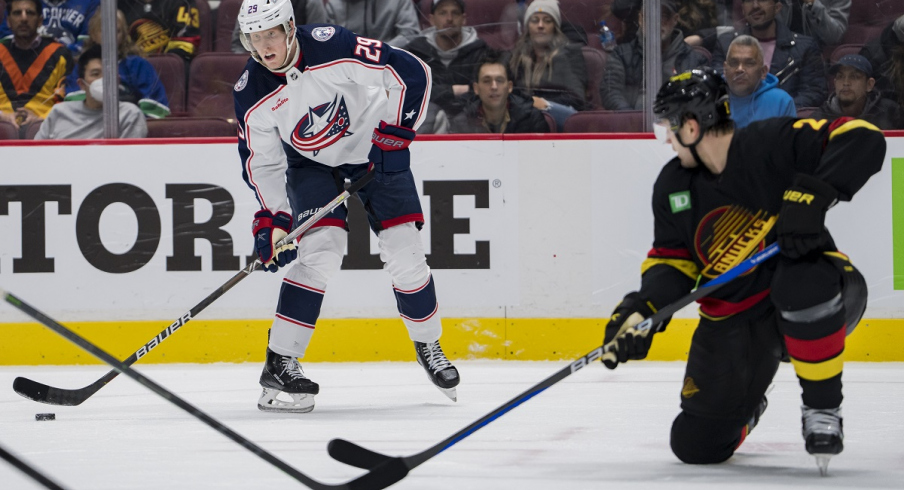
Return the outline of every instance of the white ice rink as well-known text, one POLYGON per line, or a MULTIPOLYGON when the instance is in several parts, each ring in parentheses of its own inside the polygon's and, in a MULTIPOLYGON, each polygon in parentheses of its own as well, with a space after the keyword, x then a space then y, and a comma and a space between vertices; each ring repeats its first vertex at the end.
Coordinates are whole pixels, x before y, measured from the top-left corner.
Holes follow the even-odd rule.
MULTIPOLYGON (((845 452, 831 461, 829 477, 820 477, 813 459, 805 453, 800 433, 799 387, 790 365, 782 364, 766 415, 736 455, 724 465, 692 466, 679 463, 668 448, 669 427, 677 412, 684 363, 634 362, 611 372, 597 363, 572 375, 418 467, 392 488, 428 490, 551 489, 760 489, 811 488, 904 489, 904 364, 850 363, 845 366, 845 452)), ((330 459, 325 448, 333 437, 342 437, 389 455, 411 455, 431 447, 568 364, 563 362, 520 362, 458 361, 463 381, 454 404, 428 383, 417 363, 305 364, 306 373, 322 386, 315 410, 309 414, 277 415, 256 410, 260 364, 170 365, 135 365, 141 372, 305 474, 324 483, 341 483, 364 473, 330 459)), ((274 489, 307 488, 273 466, 129 378, 121 375, 79 407, 59 407, 40 404, 19 397, 10 386, 17 375, 62 388, 79 388, 107 373, 107 367, 21 367, 0 367, 0 445, 37 468, 68 489, 274 489), (35 413, 55 412, 56 421, 36 422, 35 413)), ((0 489, 44 488, 0 459, 0 489)))

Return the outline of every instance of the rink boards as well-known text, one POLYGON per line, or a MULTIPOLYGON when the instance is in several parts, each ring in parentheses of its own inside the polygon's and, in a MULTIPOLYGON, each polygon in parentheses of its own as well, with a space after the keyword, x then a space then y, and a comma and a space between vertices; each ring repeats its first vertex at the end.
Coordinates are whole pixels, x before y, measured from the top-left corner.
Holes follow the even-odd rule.
MULTIPOLYGON (((172 342, 154 337, 244 267, 251 252, 250 218, 259 206, 243 180, 234 142, 225 140, 141 142, 92 145, 20 143, 0 149, 0 285, 123 358, 148 343, 150 362, 236 362, 260 359, 280 282, 275 274, 255 273, 174 333, 172 342)), ((638 288, 640 263, 652 244, 651 185, 672 150, 647 137, 577 137, 460 139, 453 137, 420 138, 412 147, 413 165, 428 222, 421 234, 436 281, 444 329, 443 345, 450 357, 532 360, 577 358, 599 345, 606 317, 625 292, 638 288)), ((904 159, 904 138, 889 136, 886 164, 853 200, 830 210, 828 224, 841 250, 850 255, 868 281, 870 298, 864 321, 848 341, 847 360, 903 361, 904 305, 904 159)), ((329 285, 321 319, 306 359, 315 361, 410 360, 414 354, 397 314, 388 275, 380 268, 376 239, 368 232, 360 204, 352 203, 349 248, 342 270, 329 285)), ((0 307, 0 364, 60 364, 95 361, 9 307, 0 307)), ((690 306, 679 313, 661 340, 657 338, 651 357, 662 361, 684 358, 697 311, 690 306)))

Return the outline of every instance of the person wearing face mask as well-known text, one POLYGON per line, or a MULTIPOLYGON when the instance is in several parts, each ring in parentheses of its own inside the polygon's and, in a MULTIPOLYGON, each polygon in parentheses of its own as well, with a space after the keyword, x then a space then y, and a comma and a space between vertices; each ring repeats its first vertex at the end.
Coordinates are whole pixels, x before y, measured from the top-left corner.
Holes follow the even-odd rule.
MULTIPOLYGON (((144 56, 143 51, 134 44, 129 35, 125 17, 122 11, 117 10, 117 47, 119 83, 119 100, 136 104, 149 119, 159 119, 171 115, 168 98, 163 84, 154 68, 144 56)), ((85 91, 78 85, 79 71, 76 67, 66 78, 66 92, 65 101, 79 101, 85 99, 85 91)), ((89 22, 89 31, 90 37, 85 46, 102 45, 102 15, 96 14, 89 22)))
POLYGON ((748 35, 740 35, 731 42, 724 66, 724 77, 729 88, 731 115, 737 128, 743 128, 753 121, 775 117, 788 116, 795 117, 797 114, 793 99, 788 93, 778 88, 778 79, 769 72, 763 60, 762 48, 756 39, 748 35))
MULTIPOLYGON (((84 101, 65 101, 55 105, 41 125, 34 139, 102 139, 104 133, 102 52, 100 46, 95 45, 85 50, 78 60, 79 79, 78 84, 86 94, 84 101)), ((119 102, 119 138, 143 138, 147 136, 147 127, 144 115, 136 105, 126 102, 119 102)))

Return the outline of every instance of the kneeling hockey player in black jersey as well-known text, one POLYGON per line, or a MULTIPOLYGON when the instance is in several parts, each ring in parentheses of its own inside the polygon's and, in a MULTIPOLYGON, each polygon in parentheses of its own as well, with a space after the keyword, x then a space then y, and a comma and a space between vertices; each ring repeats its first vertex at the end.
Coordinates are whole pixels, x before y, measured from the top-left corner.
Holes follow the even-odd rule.
POLYGON ((766 409, 766 392, 783 358, 790 358, 802 389, 802 424, 806 450, 815 456, 821 473, 826 475, 829 458, 843 450, 841 377, 846 333, 854 329, 866 306, 866 287, 861 275, 837 249, 824 223, 826 211, 838 201, 848 201, 882 166, 886 145, 882 132, 865 121, 843 117, 831 123, 825 120, 778 118, 758 122, 737 130, 730 118, 728 91, 724 80, 711 69, 698 69, 672 77, 659 91, 653 108, 660 127, 656 129, 679 155, 664 166, 653 188, 654 239, 652 248, 642 265, 641 290, 626 295, 607 323, 604 342, 614 341, 615 350, 602 357, 607 367, 646 356, 657 328, 638 332, 633 327, 660 308, 671 303, 765 247, 776 239, 782 252, 777 260, 765 262, 699 301, 700 321, 692 340, 681 396, 681 412, 671 426, 671 449, 681 461, 694 464, 720 463, 731 457, 766 409))

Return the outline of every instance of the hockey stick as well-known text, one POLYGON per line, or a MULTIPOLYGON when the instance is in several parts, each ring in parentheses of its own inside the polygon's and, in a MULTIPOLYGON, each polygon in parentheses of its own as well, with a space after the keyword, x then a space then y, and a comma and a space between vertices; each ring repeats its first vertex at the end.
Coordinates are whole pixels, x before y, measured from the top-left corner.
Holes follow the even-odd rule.
MULTIPOLYGON (((120 372, 114 369, 90 385, 77 389, 55 388, 24 377, 17 377, 13 383, 13 389, 23 397, 39 402, 55 405, 73 406, 81 404, 117 376, 120 372)), ((129 367, 160 344, 242 280, 261 266, 260 260, 256 259, 180 317, 122 362, 129 367)), ((277 243, 277 247, 291 242, 357 192, 373 179, 374 172, 370 171, 353 183, 342 193, 277 243)))
POLYGON ((17 457, 0 446, 0 458, 2 458, 21 471, 50 490, 64 490, 63 487, 17 457))
MULTIPOLYGON (((486 415, 433 446, 419 453, 404 457, 394 457, 375 452, 343 439, 334 439, 327 445, 330 456, 343 463, 376 472, 385 467, 403 467, 406 473, 442 452, 536 395, 594 361, 600 359, 604 352, 610 351, 615 344, 613 340, 581 357, 559 371, 521 393, 486 415)), ((641 330, 647 330, 663 321, 685 306, 714 291, 761 263, 776 255, 779 251, 778 244, 772 244, 761 251, 675 302, 661 309, 636 327, 641 330)))
POLYGON ((315 490, 325 490, 329 489, 352 490, 382 489, 402 479, 408 473, 403 467, 392 463, 379 466, 379 471, 370 471, 357 478, 341 484, 326 484, 316 481, 229 428, 209 415, 143 375, 131 368, 127 362, 119 361, 111 355, 69 329, 8 292, 0 289, 0 295, 5 301, 65 338, 114 368, 115 372, 124 374, 185 411, 223 435, 247 449, 264 460, 275 466, 294 479, 315 490))

